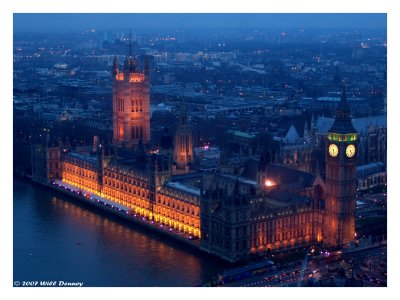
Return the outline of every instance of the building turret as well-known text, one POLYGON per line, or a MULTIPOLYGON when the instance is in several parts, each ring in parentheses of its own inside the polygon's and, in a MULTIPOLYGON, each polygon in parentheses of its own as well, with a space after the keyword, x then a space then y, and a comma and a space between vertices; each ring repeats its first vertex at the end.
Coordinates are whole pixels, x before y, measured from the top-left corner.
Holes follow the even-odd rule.
POLYGON ((123 70, 124 72, 128 72, 130 68, 129 60, 127 56, 126 57, 124 63, 123 70))
POLYGON ((62 145, 60 140, 57 141, 51 140, 51 138, 48 130, 47 132, 40 136, 31 146, 31 155, 32 177, 33 180, 42 183, 48 183, 53 180, 61 178, 62 167, 61 166, 61 149, 62 145))
POLYGON ((310 140, 310 132, 307 121, 306 119, 303 132, 303 140, 307 142, 311 141, 310 140))
POLYGON ((175 174, 184 173, 188 173, 190 170, 190 165, 193 160, 193 143, 192 132, 190 127, 187 123, 187 114, 186 107, 184 104, 181 111, 179 125, 175 137, 174 148, 174 152, 173 161, 174 159, 173 172, 175 174))
POLYGON ((135 73, 137 70, 137 63, 136 58, 134 58, 130 57, 129 62, 129 70, 131 73, 135 73))
POLYGON ((116 79, 116 75, 117 75, 119 71, 118 60, 116 56, 114 56, 112 69, 113 79, 116 79))
POLYGON ((271 156, 269 150, 265 150, 267 151, 261 153, 260 155, 260 159, 258 167, 257 176, 257 182, 260 188, 263 189, 268 188, 271 186, 272 182, 269 178, 268 180, 267 171, 267 167, 270 162, 271 164, 271 156))
POLYGON ((149 83, 151 82, 151 66, 152 56, 148 55, 146 55, 144 56, 143 71, 145 80, 149 83))

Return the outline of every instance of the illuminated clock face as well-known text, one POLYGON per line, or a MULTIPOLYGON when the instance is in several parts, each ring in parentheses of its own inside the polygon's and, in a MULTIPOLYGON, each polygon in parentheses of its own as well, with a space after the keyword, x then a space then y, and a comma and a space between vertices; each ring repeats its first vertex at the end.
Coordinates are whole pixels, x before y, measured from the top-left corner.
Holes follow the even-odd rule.
POLYGON ((355 155, 355 150, 356 152, 355 146, 352 144, 351 144, 347 146, 346 149, 346 153, 347 157, 351 158, 352 157, 355 155))
POLYGON ((336 157, 338 154, 338 149, 337 145, 333 144, 332 144, 330 145, 329 146, 329 153, 332 157, 336 157))

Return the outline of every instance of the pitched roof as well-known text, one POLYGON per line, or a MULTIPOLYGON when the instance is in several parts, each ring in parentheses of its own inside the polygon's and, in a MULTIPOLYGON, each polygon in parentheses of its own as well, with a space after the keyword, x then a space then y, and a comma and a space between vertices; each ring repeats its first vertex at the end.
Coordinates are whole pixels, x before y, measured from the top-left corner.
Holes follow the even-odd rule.
POLYGON ((290 205, 309 204, 312 200, 311 198, 304 196, 296 194, 286 192, 278 190, 271 190, 267 195, 267 197, 284 203, 288 205, 290 205))
MULTIPOLYGON (((372 116, 373 117, 356 118, 351 120, 352 122, 353 127, 355 128, 358 133, 367 131, 370 126, 385 127, 387 127, 387 117, 385 113, 384 115, 372 116)), ((323 134, 327 133, 332 126, 334 122, 334 118, 320 117, 318 117, 316 124, 317 130, 319 133, 323 133, 323 134)))
MULTIPOLYGON (((273 164, 271 163, 266 165, 266 173, 269 178, 274 181, 282 185, 289 186, 296 188, 300 188, 310 186, 312 185, 316 176, 315 174, 309 173, 294 169, 281 165, 273 164)), ((240 177, 246 177, 252 180, 257 181, 257 171, 259 170, 258 166, 260 162, 259 160, 252 158, 246 162, 245 167, 240 177)))
POLYGON ((293 125, 292 124, 288 131, 285 137, 286 141, 289 143, 293 144, 297 142, 299 138, 299 135, 297 131, 293 125))
POLYGON ((342 94, 341 99, 336 109, 335 118, 334 122, 332 126, 332 128, 328 131, 342 134, 353 133, 355 132, 355 129, 351 121, 351 120, 350 116, 351 112, 350 108, 347 102, 347 99, 344 86, 343 85, 343 90, 342 94))

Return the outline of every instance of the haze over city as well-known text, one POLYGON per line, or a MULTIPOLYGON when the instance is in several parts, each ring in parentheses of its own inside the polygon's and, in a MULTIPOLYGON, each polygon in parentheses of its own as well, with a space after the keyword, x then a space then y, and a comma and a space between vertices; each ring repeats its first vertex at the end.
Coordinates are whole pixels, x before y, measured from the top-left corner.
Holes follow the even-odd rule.
POLYGON ((192 28, 252 28, 256 29, 273 28, 279 28, 283 29, 290 28, 317 29, 351 28, 355 30, 368 29, 386 29, 386 14, 356 14, 352 13, 342 14, 334 14, 330 13, 320 14, 225 14, 218 13, 210 14, 201 14, 197 13, 187 14, 90 14, 85 13, 77 14, 19 14, 14 14, 14 32, 54 32, 58 31, 63 32, 93 29, 99 30, 129 28, 137 29, 160 28, 179 28, 183 29, 192 28))

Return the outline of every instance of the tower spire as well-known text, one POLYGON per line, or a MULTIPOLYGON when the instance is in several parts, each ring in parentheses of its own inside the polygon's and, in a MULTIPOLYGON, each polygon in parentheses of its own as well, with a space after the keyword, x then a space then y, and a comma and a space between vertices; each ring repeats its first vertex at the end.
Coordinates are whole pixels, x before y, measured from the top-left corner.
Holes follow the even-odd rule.
POLYGON ((186 83, 184 83, 182 90, 182 105, 180 115, 180 125, 184 126, 187 125, 187 110, 185 98, 184 93, 186 85, 186 83))
POLYGON ((118 60, 116 55, 114 55, 113 64, 112 70, 113 72, 114 78, 115 76, 118 72, 118 60))
POLYGON ((129 37, 129 70, 131 72, 136 72, 137 67, 136 58, 133 58, 132 55, 132 30, 130 30, 129 37))
MULTIPOLYGON (((183 99, 183 105, 181 106, 181 110, 179 118, 179 125, 175 135, 174 150, 174 161, 176 165, 176 169, 172 171, 176 174, 177 170, 180 172, 188 173, 190 169, 190 165, 193 160, 193 143, 192 132, 190 127, 187 122, 187 115, 186 106, 183 99)), ((183 97, 184 99, 184 94, 182 90, 183 97)))
POLYGON ((132 30, 130 30, 130 39, 129 37, 130 43, 129 42, 130 47, 129 52, 129 56, 132 57, 132 30))
POLYGON ((342 87, 342 92, 341 99, 337 108, 337 112, 339 111, 348 112, 350 115, 350 110, 349 106, 347 102, 346 89, 345 83, 343 80, 341 85, 342 87))
POLYGON ((342 93, 340 101, 337 107, 335 116, 335 120, 333 125, 329 131, 332 132, 344 134, 349 133, 355 133, 356 131, 353 126, 351 120, 351 111, 347 101, 345 86, 344 82, 342 82, 342 93))

